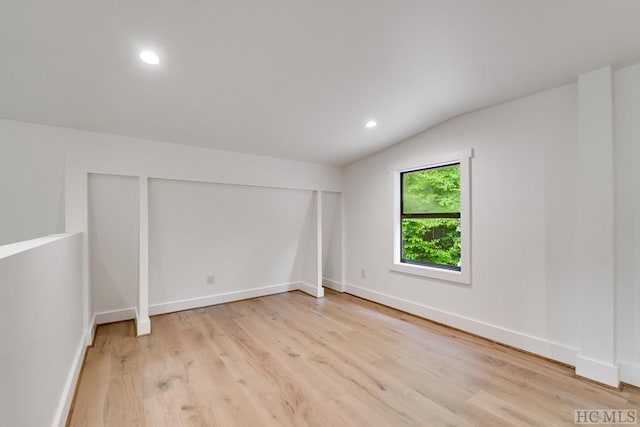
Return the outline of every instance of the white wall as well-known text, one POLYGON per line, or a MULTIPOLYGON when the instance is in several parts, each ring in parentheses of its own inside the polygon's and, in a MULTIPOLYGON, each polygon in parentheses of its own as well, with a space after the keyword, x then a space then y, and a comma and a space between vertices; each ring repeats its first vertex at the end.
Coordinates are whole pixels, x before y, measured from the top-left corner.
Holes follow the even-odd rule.
POLYGON ((616 365, 615 348, 615 298, 614 209, 614 152, 611 66, 607 66, 580 75, 578 80, 579 96, 579 119, 578 123, 579 139, 577 154, 579 166, 577 192, 579 200, 576 221, 578 228, 578 245, 580 301, 580 338, 579 353, 576 359, 576 373, 616 387, 619 383, 619 369, 616 365))
POLYGON ((15 122, 0 120, 0 245, 39 237, 64 231, 64 170, 65 144, 58 139, 45 137, 39 138, 25 138, 24 133, 31 125, 15 122))
POLYGON ((342 290, 342 207, 341 194, 333 192, 323 192, 323 212, 322 216, 323 224, 323 281, 326 286, 333 288, 337 290, 342 290))
MULTIPOLYGON (((103 174, 139 177, 141 182, 151 181, 153 187, 157 184, 155 180, 167 180, 220 185, 226 184, 286 190, 323 191, 341 191, 341 168, 235 153, 218 151, 102 134, 51 128, 51 132, 64 134, 69 141, 66 158, 65 201, 66 230, 85 231, 89 229, 88 219, 87 174, 103 174)), ((183 299, 160 301, 157 286, 153 284, 154 302, 152 314, 210 304, 296 288, 286 285, 275 288, 253 288, 247 292, 247 284, 236 282, 239 276, 230 281, 228 292, 220 292, 221 288, 212 287, 194 292, 195 280, 179 285, 192 288, 183 292, 171 292, 183 299)), ((95 310, 91 310, 89 266, 87 261, 84 273, 86 303, 85 323, 91 328, 95 310)), ((143 267, 149 253, 141 246, 139 257, 140 264, 139 295, 146 295, 150 282, 145 278, 147 270, 143 267)), ((140 236, 146 235, 147 229, 151 240, 157 237, 158 230, 149 229, 149 220, 158 212, 150 205, 149 216, 143 214, 139 219, 140 236)), ((143 297, 137 306, 139 333, 149 333, 139 325, 149 324, 145 314, 148 298, 143 297)), ((131 317, 131 311, 126 307, 119 307, 117 312, 107 316, 97 315, 96 321, 131 317)), ((193 214, 202 206, 202 199, 188 201, 184 208, 193 214)), ((162 258, 166 266, 179 265, 180 258, 162 258)), ((138 192, 138 206, 146 202, 145 194, 138 192)), ((211 236, 217 230, 215 225, 209 230, 203 230, 203 234, 211 236)), ((252 236, 247 233, 240 238, 250 242, 252 236)), ((276 203, 268 209, 284 208, 276 203)), ((307 274, 308 269, 302 266, 301 275, 307 274)), ((180 204, 167 201, 174 209, 180 204)), ((104 254, 110 259, 118 259, 115 255, 104 254)), ((161 279, 156 273, 150 281, 161 279)), ((214 250, 212 245, 208 243, 208 251, 214 250)), ((83 256, 89 258, 88 251, 83 256)))
POLYGON ((303 285, 309 288, 310 292, 313 293, 312 288, 317 286, 318 267, 317 262, 317 236, 316 232, 318 224, 316 216, 317 214, 317 194, 314 193, 311 198, 309 208, 306 213, 300 235, 301 248, 297 262, 299 270, 299 276, 303 285))
POLYGON ((0 355, 1 365, 0 410, 0 426, 35 426, 64 425, 84 353, 84 342, 82 316, 81 236, 77 234, 53 236, 7 246, 0 247, 0 355))
POLYGON ((138 271, 138 180, 132 177, 95 174, 90 174, 88 187, 89 219, 89 244, 90 270, 92 289, 92 308, 97 313, 103 313, 101 322, 115 321, 119 317, 109 318, 106 313, 116 310, 133 309, 137 304, 138 271))
POLYGON ((615 217, 616 293, 616 353, 621 366, 621 376, 633 377, 636 384, 640 384, 640 190, 640 98, 640 64, 616 70, 613 77, 614 89, 614 125, 615 145, 614 154, 615 190, 615 217))
POLYGON ((346 206, 346 279, 348 292, 396 306, 513 345, 571 363, 575 355, 579 330, 576 246, 576 227, 572 216, 576 213, 577 86, 572 84, 456 118, 347 167, 345 171, 344 194, 346 206), (391 272, 392 196, 389 171, 414 160, 471 148, 475 154, 471 161, 472 211, 472 284, 465 286, 391 272), (360 277, 363 268, 366 278, 360 277))
MULTIPOLYGON (((119 175, 211 183, 312 191, 341 191, 341 168, 315 164, 152 141, 113 135, 3 120, 0 119, 0 138, 3 166, 0 171, 2 205, 0 227, 2 243, 62 230, 61 215, 64 214, 64 230, 85 232, 89 230, 88 174, 119 175), (64 173, 64 192, 60 177, 64 173), (61 200, 64 196, 64 210, 61 200)), ((88 235, 85 235, 83 258, 83 303, 84 309, 83 324, 90 329, 95 311, 91 306, 93 301, 90 280, 88 235)), ((127 265, 111 266, 98 274, 104 284, 130 270, 127 265)), ((113 246, 109 242, 103 247, 95 239, 91 242, 103 251, 100 256, 107 260, 121 260, 120 255, 102 250, 113 246)), ((98 309, 110 309, 115 306, 111 301, 98 309)), ((104 236, 118 231, 110 225, 104 236)), ((114 314, 101 320, 116 320, 119 316, 114 314)), ((98 289, 95 301, 104 301, 98 289)), ((103 200, 101 206, 107 207, 110 202, 103 200)), ((127 296, 121 306, 129 305, 127 296)), ((103 215, 101 221, 109 218, 103 215)))
POLYGON ((319 188, 338 192, 341 187, 341 173, 339 168, 294 161, 179 145, 106 134, 0 119, 0 200, 2 204, 0 211, 0 245, 65 231, 65 161, 67 156, 73 164, 81 163, 93 172, 102 172, 136 176, 141 172, 157 177, 243 184, 253 184, 277 187, 314 189, 319 188))
POLYGON ((205 183, 153 179, 149 184, 150 287, 149 287, 151 307, 175 301, 249 290, 255 288, 286 284, 299 281, 302 277, 301 260, 305 258, 307 217, 311 208, 313 192, 306 190, 294 190, 237 185, 205 183), (214 284, 207 285, 208 275, 215 275, 214 284))

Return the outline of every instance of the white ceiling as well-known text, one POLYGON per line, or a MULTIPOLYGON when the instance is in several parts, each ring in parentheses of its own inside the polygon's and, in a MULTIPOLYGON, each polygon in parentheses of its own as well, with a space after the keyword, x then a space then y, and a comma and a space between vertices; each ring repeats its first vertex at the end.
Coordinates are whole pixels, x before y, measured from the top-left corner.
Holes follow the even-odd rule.
POLYGON ((397 142, 420 131, 462 113, 572 81, 578 73, 609 64, 620 65, 640 59, 640 0, 267 0, 1 0, 0 11, 0 117, 47 124, 329 164, 345 164, 397 142), (162 62, 155 68, 141 62, 136 55, 145 47, 158 51, 162 62), (370 117, 378 121, 377 129, 364 128, 370 117))

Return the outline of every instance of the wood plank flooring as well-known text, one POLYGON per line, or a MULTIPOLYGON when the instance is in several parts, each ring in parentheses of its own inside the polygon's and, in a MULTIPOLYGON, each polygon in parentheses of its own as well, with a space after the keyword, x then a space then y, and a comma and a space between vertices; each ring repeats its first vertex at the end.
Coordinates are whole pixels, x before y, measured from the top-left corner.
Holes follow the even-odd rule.
POLYGON ((153 335, 135 339, 133 321, 99 326, 94 346, 88 350, 69 424, 75 426, 389 426, 411 425, 430 426, 540 426, 573 425, 573 410, 581 408, 640 408, 640 390, 630 387, 617 391, 573 377, 572 369, 348 295, 327 291, 327 297, 317 300, 299 292, 294 292, 152 317, 153 335))

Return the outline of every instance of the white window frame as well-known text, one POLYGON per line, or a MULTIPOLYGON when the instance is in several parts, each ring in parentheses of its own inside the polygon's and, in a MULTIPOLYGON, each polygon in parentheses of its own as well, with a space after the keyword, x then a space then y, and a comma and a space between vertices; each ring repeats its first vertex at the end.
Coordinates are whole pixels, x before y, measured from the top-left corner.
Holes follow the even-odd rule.
POLYGON ((393 170, 392 174, 393 202, 393 260, 390 269, 392 271, 421 276, 446 281, 469 285, 471 284, 471 201, 470 160, 473 156, 473 150, 468 150, 444 155, 430 156, 422 161, 415 161, 410 165, 406 165, 393 170), (401 262, 401 197, 401 173, 449 165, 460 164, 460 199, 461 251, 461 267, 460 271, 432 266, 425 266, 401 262))

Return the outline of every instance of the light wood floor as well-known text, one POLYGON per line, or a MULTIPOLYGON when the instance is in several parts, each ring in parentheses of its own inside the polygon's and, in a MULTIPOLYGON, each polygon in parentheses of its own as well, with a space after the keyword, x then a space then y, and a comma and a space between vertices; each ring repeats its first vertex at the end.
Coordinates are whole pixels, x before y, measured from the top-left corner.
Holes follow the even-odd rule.
POLYGON ((571 369, 348 295, 328 291, 326 298, 317 300, 298 292, 289 293, 152 317, 153 335, 135 339, 133 321, 99 326, 94 347, 88 351, 69 425, 74 426, 355 426, 444 425, 471 426, 532 425, 536 426, 573 425, 574 408, 640 408, 640 390, 630 387, 617 391, 573 377, 571 369))

